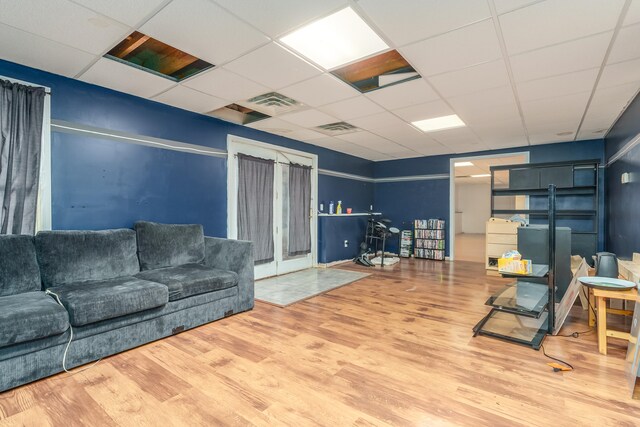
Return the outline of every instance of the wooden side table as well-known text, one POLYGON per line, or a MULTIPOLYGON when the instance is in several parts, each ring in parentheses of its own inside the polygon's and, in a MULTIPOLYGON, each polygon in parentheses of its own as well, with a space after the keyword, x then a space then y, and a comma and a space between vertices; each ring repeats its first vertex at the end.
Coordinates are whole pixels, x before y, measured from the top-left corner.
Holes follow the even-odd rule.
MULTIPOLYGON (((592 305, 597 310, 597 324, 598 348, 600 353, 606 355, 607 353, 607 337, 623 339, 628 341, 630 336, 629 332, 624 332, 611 329, 607 329, 607 314, 627 315, 632 316, 634 311, 618 309, 607 308, 606 299, 619 299, 623 300, 636 301, 638 297, 638 290, 634 289, 622 291, 616 291, 597 289, 590 289, 589 297, 592 305)), ((589 325, 592 326, 596 323, 593 311, 589 309, 589 325)))

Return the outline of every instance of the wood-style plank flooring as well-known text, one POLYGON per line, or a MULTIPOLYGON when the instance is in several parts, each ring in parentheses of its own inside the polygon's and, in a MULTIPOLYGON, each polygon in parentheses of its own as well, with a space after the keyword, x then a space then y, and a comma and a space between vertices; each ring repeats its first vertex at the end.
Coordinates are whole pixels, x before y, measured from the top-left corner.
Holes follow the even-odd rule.
MULTIPOLYGON (((360 426, 449 425, 490 426, 510 425, 571 426, 640 425, 640 401, 631 401, 623 373, 624 343, 610 344, 608 357, 598 354, 594 333, 576 338, 548 337, 544 345, 548 353, 565 359, 575 366, 574 372, 553 373, 542 352, 485 337, 472 338, 472 326, 488 311, 483 302, 505 279, 485 275, 482 263, 404 260, 396 265, 357 282, 283 309, 258 302, 253 311, 235 316, 107 358, 89 370, 72 375, 62 374, 0 394, 0 426, 28 425, 153 426, 286 425, 360 426)), ((563 332, 586 330, 586 313, 576 306, 563 332)), ((360 269, 347 264, 339 268, 360 269)))

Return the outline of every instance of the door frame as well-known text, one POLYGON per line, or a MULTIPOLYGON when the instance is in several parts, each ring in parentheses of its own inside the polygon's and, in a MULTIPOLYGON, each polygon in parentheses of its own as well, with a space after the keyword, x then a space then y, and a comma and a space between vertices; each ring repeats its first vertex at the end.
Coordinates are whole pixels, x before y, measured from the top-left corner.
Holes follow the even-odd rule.
MULTIPOLYGON (((267 150, 285 155, 289 154, 304 157, 311 160, 312 167, 311 176, 311 210, 312 214, 311 219, 311 267, 317 267, 317 247, 318 223, 316 206, 318 198, 318 156, 315 154, 241 137, 236 135, 228 134, 227 139, 227 238, 232 239, 237 239, 237 163, 234 158, 245 147, 250 149, 267 150)), ((277 198, 276 203, 282 199, 277 198)), ((281 245, 276 245, 275 249, 281 245)), ((275 191, 279 190, 274 187, 275 191)))
POLYGON ((449 195, 450 199, 449 208, 449 260, 453 261, 455 258, 455 237, 456 233, 455 226, 455 210, 456 206, 455 199, 455 162, 470 161, 477 159, 497 158, 517 156, 522 155, 525 159, 525 164, 530 163, 530 151, 515 151, 506 153, 470 156, 452 157, 450 159, 450 170, 449 174, 450 188, 449 195))

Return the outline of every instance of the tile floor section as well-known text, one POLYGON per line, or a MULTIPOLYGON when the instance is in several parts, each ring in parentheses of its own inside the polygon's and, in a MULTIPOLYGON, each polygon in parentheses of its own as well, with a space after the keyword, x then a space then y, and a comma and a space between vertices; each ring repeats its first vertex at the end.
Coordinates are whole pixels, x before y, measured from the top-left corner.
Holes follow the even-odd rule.
POLYGON ((280 306, 286 306, 358 280, 370 275, 369 273, 363 273, 336 269, 314 268, 309 269, 280 276, 260 280, 255 282, 255 299, 263 301, 280 306))

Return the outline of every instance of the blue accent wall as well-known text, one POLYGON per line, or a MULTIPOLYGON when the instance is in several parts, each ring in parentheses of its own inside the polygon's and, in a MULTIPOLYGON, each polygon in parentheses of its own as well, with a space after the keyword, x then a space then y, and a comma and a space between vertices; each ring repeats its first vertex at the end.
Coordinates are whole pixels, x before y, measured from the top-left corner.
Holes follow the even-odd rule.
MULTIPOLYGON (((445 155, 379 162, 375 163, 373 175, 377 178, 422 175, 435 175, 444 174, 448 176, 450 172, 450 159, 479 155, 530 152, 530 163, 535 163, 597 159, 604 162, 604 140, 594 140, 540 145, 453 155, 445 155)), ((392 221, 391 225, 401 229, 411 227, 411 221, 415 219, 424 219, 436 217, 445 219, 449 228, 450 178, 433 180, 376 183, 374 193, 375 210, 379 210, 392 221)), ((603 249, 605 242, 604 199, 604 173, 600 173, 600 181, 599 208, 601 213, 599 226, 600 234, 599 249, 603 249)), ((450 256, 450 240, 447 232, 446 255, 450 256)), ((393 251, 397 250, 398 242, 394 241, 389 247, 393 251)))
MULTIPOLYGON (((52 132, 52 216, 54 229, 100 229, 132 226, 134 220, 143 219, 174 223, 203 223, 207 235, 226 236, 227 208, 226 159, 167 150, 72 134, 52 132)), ((369 177, 373 176, 373 162, 312 145, 241 126, 90 84, 9 62, 0 60, 0 75, 21 80, 51 88, 51 119, 227 150, 227 134, 239 136, 318 155, 319 168, 369 177)), ((373 200, 373 184, 319 175, 319 199, 340 199, 357 210, 367 209, 373 200)))
MULTIPOLYGON (((640 221, 637 216, 640 211, 640 144, 638 144, 616 161, 607 167, 607 178, 606 182, 607 194, 607 250, 616 253, 618 257, 631 259, 633 252, 640 252, 640 221), (631 183, 621 184, 621 174, 630 173, 633 179, 631 183)), ((607 135, 605 140, 607 160, 618 152, 640 132, 640 96, 636 96, 632 102, 607 135)))

